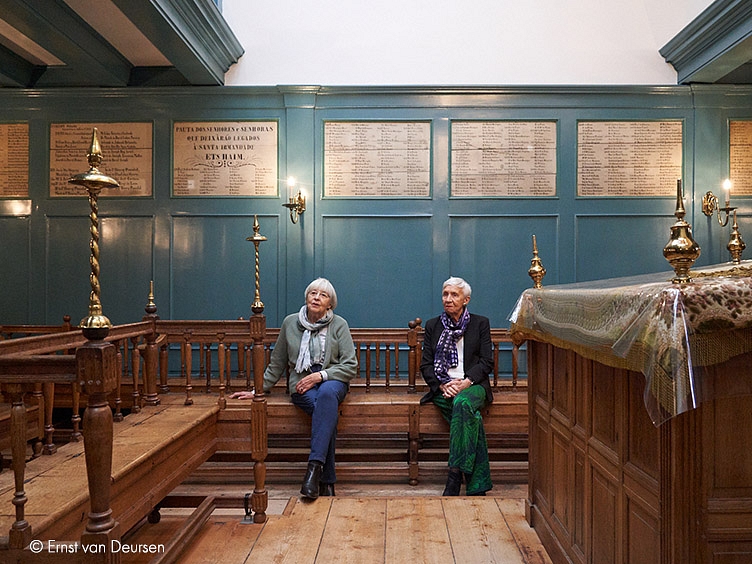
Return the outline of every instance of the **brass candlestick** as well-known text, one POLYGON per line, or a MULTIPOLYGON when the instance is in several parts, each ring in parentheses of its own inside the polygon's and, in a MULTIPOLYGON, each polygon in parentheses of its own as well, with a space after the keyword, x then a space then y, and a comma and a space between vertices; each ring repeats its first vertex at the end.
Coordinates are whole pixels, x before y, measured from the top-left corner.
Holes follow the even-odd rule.
POLYGON ((90 232, 91 236, 90 245, 90 263, 91 267, 90 282, 91 289, 89 303, 88 316, 82 319, 79 325, 83 330, 86 337, 93 340, 102 339, 108 334, 111 322, 102 312, 99 277, 100 272, 99 257, 98 195, 103 188, 119 188, 118 182, 108 176, 101 174, 98 168, 102 161, 101 150, 97 134, 97 128, 93 128, 91 145, 87 155, 90 168, 87 172, 76 175, 69 179, 69 183, 82 186, 87 190, 90 209, 90 232))
POLYGON ((726 248, 728 249, 732 258, 732 262, 735 264, 739 264, 741 262, 741 258, 743 251, 746 247, 746 245, 742 238, 738 229, 736 210, 734 207, 733 212, 733 223, 729 241, 726 248))
POLYGON ((260 298, 260 287, 259 264, 259 243, 267 240, 267 238, 259 234, 260 227, 256 215, 254 215, 253 229, 254 233, 253 237, 249 237, 245 240, 253 242, 255 249, 255 294, 254 301, 251 306, 251 310, 256 314, 261 314, 264 310, 264 305, 260 298))
POLYGON ((528 273, 534 283, 534 288, 538 289, 542 288, 541 281, 546 274, 546 270, 543 266, 539 258, 537 244, 535 235, 532 235, 533 251, 533 257, 531 260, 531 266, 528 273))
POLYGON ((677 220, 671 228, 671 237, 663 250, 664 257, 668 260, 677 275, 671 281, 680 284, 691 282, 689 270, 700 255, 701 251, 699 245, 693 240, 691 225, 684 220, 686 212, 684 206, 681 179, 677 179, 677 196, 675 216, 677 220))

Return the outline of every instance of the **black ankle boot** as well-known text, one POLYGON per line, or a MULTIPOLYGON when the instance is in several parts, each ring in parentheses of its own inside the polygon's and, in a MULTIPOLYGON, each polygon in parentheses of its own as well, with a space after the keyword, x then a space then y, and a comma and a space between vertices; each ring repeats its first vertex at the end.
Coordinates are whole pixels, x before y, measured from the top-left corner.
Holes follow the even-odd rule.
POLYGON ((305 497, 311 499, 316 499, 319 497, 320 481, 322 470, 322 463, 317 461, 309 461, 308 464, 306 473, 300 492, 305 497))
POLYGON ((319 496, 335 496, 335 490, 333 482, 332 484, 322 482, 321 481, 319 489, 319 496))
POLYGON ((458 471, 451 470, 448 472, 446 485, 442 496, 459 496, 460 491, 462 482, 462 474, 458 471))

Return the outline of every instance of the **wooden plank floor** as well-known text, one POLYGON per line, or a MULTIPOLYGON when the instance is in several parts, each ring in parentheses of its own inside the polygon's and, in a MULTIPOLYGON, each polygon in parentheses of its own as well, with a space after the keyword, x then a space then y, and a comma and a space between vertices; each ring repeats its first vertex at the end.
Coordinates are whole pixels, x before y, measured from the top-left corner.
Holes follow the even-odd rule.
MULTIPOLYGON (((418 489, 408 486, 383 485, 338 485, 337 497, 306 501, 297 494, 297 486, 269 484, 270 499, 267 522, 262 524, 242 524, 243 510, 217 509, 179 559, 182 564, 213 563, 232 564, 269 563, 384 563, 391 564, 425 562, 433 564, 458 563, 551 564, 537 536, 524 519, 524 501, 527 485, 497 485, 488 497, 439 497, 441 484, 427 484, 418 489)), ((133 544, 165 543, 180 526, 190 510, 164 509, 162 520, 156 524, 145 524, 123 541, 133 544)), ((153 555, 122 554, 122 564, 146 564, 153 555)))

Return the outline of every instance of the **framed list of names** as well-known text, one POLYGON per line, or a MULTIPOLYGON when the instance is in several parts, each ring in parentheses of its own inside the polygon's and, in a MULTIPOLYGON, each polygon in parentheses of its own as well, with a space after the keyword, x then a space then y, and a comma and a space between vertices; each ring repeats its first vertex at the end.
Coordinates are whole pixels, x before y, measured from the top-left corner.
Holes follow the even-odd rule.
POLYGON ((69 184, 67 179, 88 169, 87 154, 91 145, 93 127, 97 128, 97 134, 102 153, 103 161, 99 168, 100 172, 116 180, 120 184, 120 189, 102 190, 99 197, 152 196, 152 156, 153 152, 152 131, 152 122, 126 122, 124 123, 54 123, 50 125, 50 197, 87 196, 86 191, 80 186, 69 184))
POLYGON ((173 196, 203 196, 207 197, 224 196, 246 197, 255 196, 276 196, 278 192, 278 125, 276 121, 236 121, 232 122, 175 122, 173 129, 173 196))
POLYGON ((8 123, 0 125, 0 198, 29 198, 29 128, 28 123, 8 123))
POLYGON ((557 149, 556 123, 552 121, 453 121, 451 127, 451 196, 456 197, 527 197, 532 196, 547 197, 556 195, 557 149))
POLYGON ((730 179, 734 182, 732 190, 734 195, 752 195, 752 121, 739 121, 730 121, 729 138, 730 179))
POLYGON ((577 189, 578 196, 606 196, 643 197, 647 196, 676 197, 676 181, 682 177, 682 122, 677 120, 664 121, 582 121, 578 123, 578 166, 577 189))
POLYGON ((422 198, 430 196, 431 122, 411 121, 386 121, 340 122, 331 121, 324 124, 324 196, 329 197, 405 197, 422 198))

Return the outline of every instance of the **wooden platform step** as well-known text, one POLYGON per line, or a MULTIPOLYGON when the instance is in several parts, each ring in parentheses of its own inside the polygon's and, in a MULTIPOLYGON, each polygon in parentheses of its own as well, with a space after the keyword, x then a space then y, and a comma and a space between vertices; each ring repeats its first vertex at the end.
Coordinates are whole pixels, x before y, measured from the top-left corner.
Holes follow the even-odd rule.
MULTIPOLYGON (((166 403, 129 416, 122 422, 114 424, 111 508, 124 531, 130 528, 152 509, 158 502, 184 480, 190 472, 211 456, 216 444, 215 428, 218 409, 215 400, 188 407, 166 403)), ((57 453, 32 460, 27 464, 25 475, 25 490, 28 500, 24 509, 35 539, 78 539, 85 525, 88 508, 88 491, 83 442, 59 445, 57 453)), ((3 472, 0 476, 0 531, 8 531, 15 519, 15 508, 12 502, 15 488, 13 472, 3 472)))

